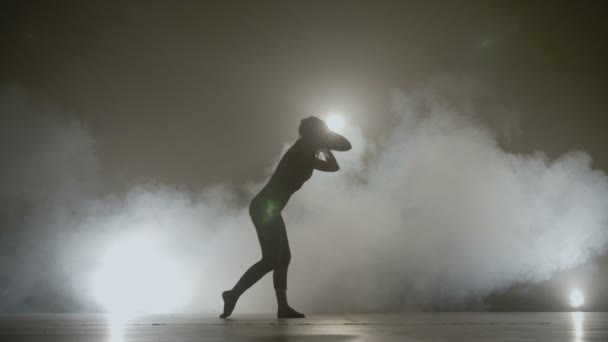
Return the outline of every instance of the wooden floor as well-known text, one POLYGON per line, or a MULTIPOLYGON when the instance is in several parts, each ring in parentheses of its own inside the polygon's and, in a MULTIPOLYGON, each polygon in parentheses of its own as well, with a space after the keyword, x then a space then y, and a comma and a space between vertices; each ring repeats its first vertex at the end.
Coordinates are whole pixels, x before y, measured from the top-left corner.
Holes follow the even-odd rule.
POLYGON ((129 321, 114 321, 103 315, 22 315, 0 316, 0 341, 14 342, 23 341, 98 341, 119 342, 136 341, 140 342, 155 341, 163 342, 176 341, 297 341, 301 342, 382 341, 542 341, 552 342, 569 341, 575 342, 590 341, 608 342, 608 313, 433 313, 428 314, 372 315, 312 315, 308 318, 296 320, 278 320, 270 315, 235 315, 233 319, 223 320, 207 315, 172 315, 140 317, 129 321))

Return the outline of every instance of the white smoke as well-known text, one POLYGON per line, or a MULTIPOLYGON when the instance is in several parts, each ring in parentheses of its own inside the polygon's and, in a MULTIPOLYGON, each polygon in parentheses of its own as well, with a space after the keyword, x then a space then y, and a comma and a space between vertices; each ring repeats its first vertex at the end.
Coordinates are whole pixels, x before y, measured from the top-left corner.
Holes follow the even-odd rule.
MULTIPOLYGON (((394 97, 394 124, 390 133, 380 142, 369 141, 358 126, 348 125, 344 134, 352 141, 353 151, 336 154, 342 169, 337 173, 317 172, 292 198, 284 213, 293 256, 289 274, 289 293, 292 304, 306 312, 344 312, 483 308, 483 298, 517 283, 544 281, 560 270, 575 267, 606 251, 608 238, 608 182, 605 173, 591 168, 591 158, 583 152, 571 151, 552 161, 540 152, 531 155, 513 154, 501 149, 492 131, 478 120, 476 114, 441 98, 397 93, 394 97)), ((132 234, 157 238, 188 272, 194 293, 187 311, 218 313, 221 309, 220 291, 230 288, 246 269, 261 256, 256 235, 245 208, 238 204, 236 191, 225 183, 198 190, 175 189, 161 184, 136 185, 125 195, 99 196, 100 179, 92 141, 83 126, 61 123, 12 95, 0 100, 1 111, 18 120, 3 119, 1 199, 6 209, 0 245, 3 255, 0 265, 1 296, 0 311, 97 309, 90 294, 90 277, 105 249, 112 241, 132 234)), ((270 274, 241 298, 236 312, 274 311, 275 305, 270 274)), ((265 183, 259 179, 250 185, 250 197, 265 183)))

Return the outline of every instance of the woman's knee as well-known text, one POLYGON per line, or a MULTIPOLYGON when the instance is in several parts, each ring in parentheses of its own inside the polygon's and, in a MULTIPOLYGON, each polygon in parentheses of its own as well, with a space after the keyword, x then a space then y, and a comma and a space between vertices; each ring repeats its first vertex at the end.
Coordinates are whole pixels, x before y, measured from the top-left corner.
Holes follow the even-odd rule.
POLYGON ((283 254, 278 258, 277 257, 276 267, 279 268, 286 268, 289 266, 291 259, 291 255, 288 250, 287 252, 283 254))
POLYGON ((262 269, 263 268, 266 272, 272 271, 271 270, 275 269, 276 266, 274 261, 272 258, 268 257, 263 257, 258 263, 262 269))
POLYGON ((290 252, 282 255, 273 254, 273 255, 264 256, 259 262, 264 269, 269 270, 273 270, 281 268, 287 268, 290 263, 291 257, 290 252))

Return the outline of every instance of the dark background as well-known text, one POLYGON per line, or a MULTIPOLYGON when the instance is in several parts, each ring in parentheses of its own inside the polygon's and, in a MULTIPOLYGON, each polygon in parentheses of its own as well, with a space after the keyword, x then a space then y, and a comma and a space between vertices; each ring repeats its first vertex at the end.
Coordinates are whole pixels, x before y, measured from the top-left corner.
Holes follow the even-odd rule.
MULTIPOLYGON (((412 90, 445 77, 472 80, 494 94, 484 107, 491 121, 510 128, 501 143, 512 152, 545 151, 551 158, 571 149, 585 149, 594 159, 595 168, 608 170, 607 138, 608 8, 605 1, 257 1, 209 3, 205 2, 101 1, 2 1, 0 5, 0 87, 21 87, 36 102, 59 108, 66 117, 82 122, 93 135, 110 191, 122 191, 134 183, 153 179, 177 186, 195 188, 227 179, 237 184, 261 177, 270 160, 278 153, 282 142, 295 138, 297 121, 304 116, 323 113, 332 108, 340 108, 372 138, 382 134, 389 124, 391 88, 412 90)), ((493 310, 565 310, 563 294, 549 281, 536 286, 518 285, 505 294, 490 297, 486 301, 493 310)), ((587 296, 589 310, 608 310, 608 294, 604 288, 608 277, 608 256, 599 257, 587 296)), ((555 277, 567 277, 578 270, 570 270, 555 277)))

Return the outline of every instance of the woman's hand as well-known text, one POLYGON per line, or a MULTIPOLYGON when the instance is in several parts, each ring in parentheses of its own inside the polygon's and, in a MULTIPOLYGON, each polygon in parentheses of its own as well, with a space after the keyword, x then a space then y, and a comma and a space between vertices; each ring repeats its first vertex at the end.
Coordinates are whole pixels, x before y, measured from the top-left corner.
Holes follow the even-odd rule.
POLYGON ((319 152, 324 155, 325 160, 319 159, 321 158, 316 157, 314 163, 314 168, 321 171, 330 172, 335 172, 340 169, 338 163, 330 149, 319 149, 319 152))

